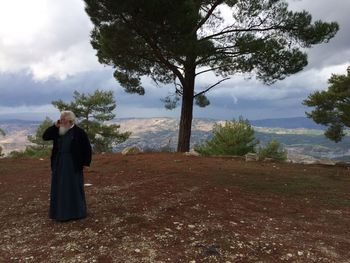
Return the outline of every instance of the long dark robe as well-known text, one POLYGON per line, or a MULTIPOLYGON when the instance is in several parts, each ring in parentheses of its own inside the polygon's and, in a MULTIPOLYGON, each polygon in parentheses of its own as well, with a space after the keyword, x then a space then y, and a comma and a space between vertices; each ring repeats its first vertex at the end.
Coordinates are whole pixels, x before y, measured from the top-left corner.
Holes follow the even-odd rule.
POLYGON ((84 188, 83 170, 77 171, 74 168, 73 158, 71 148, 71 142, 73 138, 73 129, 69 129, 66 134, 58 138, 58 153, 55 157, 52 171, 51 182, 50 207, 49 217, 60 221, 64 221, 72 219, 77 219, 86 217, 87 213, 86 208, 86 204, 84 188))

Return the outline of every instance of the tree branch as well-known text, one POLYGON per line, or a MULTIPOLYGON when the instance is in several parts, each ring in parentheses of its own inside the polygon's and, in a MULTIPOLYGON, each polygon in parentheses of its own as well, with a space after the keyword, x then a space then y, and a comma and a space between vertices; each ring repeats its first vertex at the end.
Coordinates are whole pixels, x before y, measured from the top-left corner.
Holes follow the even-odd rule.
POLYGON ((175 86, 175 93, 176 93, 182 96, 183 94, 183 90, 182 92, 183 88, 182 85, 181 85, 177 83, 175 82, 177 81, 174 82, 175 86))
POLYGON ((222 37, 223 35, 235 32, 262 32, 280 29, 283 30, 288 28, 282 26, 279 24, 268 27, 264 28, 261 28, 255 27, 259 25, 255 25, 248 28, 236 28, 228 30, 225 30, 225 29, 217 33, 199 39, 199 41, 203 41, 221 36, 222 37))
POLYGON ((122 14, 121 17, 126 24, 131 28, 140 36, 146 41, 152 49, 157 58, 159 59, 160 63, 162 63, 172 71, 179 79, 182 84, 184 82, 184 78, 177 66, 169 62, 169 60, 164 57, 161 51, 157 46, 155 43, 153 43, 152 39, 145 34, 141 34, 142 30, 138 30, 138 29, 135 25, 135 23, 130 23, 122 14))
POLYGON ((211 89, 223 82, 231 78, 225 78, 212 85, 203 91, 198 93, 197 94, 193 96, 193 98, 197 97, 207 92, 211 89))
POLYGON ((224 52, 220 52, 209 55, 211 56, 206 56, 206 57, 201 59, 197 61, 196 60, 196 65, 207 63, 210 63, 208 62, 218 60, 218 55, 225 55, 225 58, 234 58, 240 56, 240 55, 249 54, 249 52, 242 52, 236 51, 238 52, 228 52, 230 53, 224 52))
POLYGON ((196 72, 196 76, 212 71, 214 71, 224 67, 230 66, 232 64, 224 64, 226 65, 217 66, 219 67, 210 68, 206 70, 201 71, 197 73, 196 72))
POLYGON ((222 4, 225 1, 221 0, 217 0, 208 11, 206 15, 198 24, 193 30, 192 33, 198 32, 197 31, 202 25, 206 23, 206 22, 210 17, 218 5, 222 4))

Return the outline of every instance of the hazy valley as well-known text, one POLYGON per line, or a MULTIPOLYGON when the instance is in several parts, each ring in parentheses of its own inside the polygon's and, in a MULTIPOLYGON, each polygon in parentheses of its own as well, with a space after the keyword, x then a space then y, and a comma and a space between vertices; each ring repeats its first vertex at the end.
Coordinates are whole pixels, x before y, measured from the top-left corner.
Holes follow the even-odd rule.
MULTIPOLYGON (((262 145, 273 139, 280 141, 287 149, 290 157, 299 159, 308 158, 330 158, 340 160, 350 160, 350 149, 349 151, 350 140, 347 135, 341 143, 334 143, 324 137, 322 128, 306 118, 292 118, 288 119, 278 119, 251 121, 256 132, 256 136, 262 145)), ((127 141, 117 146, 114 150, 119 151, 126 147, 133 145, 137 145, 141 148, 148 151, 166 149, 175 149, 177 144, 178 120, 171 118, 150 118, 146 119, 134 118, 128 119, 117 119, 112 122, 121 125, 121 131, 131 131, 132 135, 127 141)), ((18 151, 23 150, 28 143, 27 139, 27 135, 35 133, 36 129, 40 122, 36 121, 6 120, 1 120, 0 126, 6 133, 6 137, 0 137, 0 144, 4 149, 5 154, 15 150, 18 151)), ((201 143, 210 137, 212 128, 215 123, 224 123, 224 121, 209 119, 194 119, 192 129, 191 148, 195 145, 201 143)))

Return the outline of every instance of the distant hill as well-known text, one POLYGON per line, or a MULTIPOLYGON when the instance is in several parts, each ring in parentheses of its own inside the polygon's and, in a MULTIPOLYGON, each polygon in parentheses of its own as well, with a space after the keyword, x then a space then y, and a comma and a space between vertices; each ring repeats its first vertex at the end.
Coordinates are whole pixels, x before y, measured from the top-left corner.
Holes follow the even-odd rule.
MULTIPOLYGON (((327 139, 323 134, 322 126, 317 125, 307 118, 301 117, 297 118, 271 119, 250 121, 255 128, 256 136, 262 145, 264 145, 273 139, 277 140, 283 144, 287 149, 290 156, 312 156, 318 158, 324 157, 345 160, 350 160, 350 136, 346 136, 341 142, 335 143, 327 139)), ((120 151, 126 147, 136 145, 145 150, 149 150, 176 149, 178 137, 178 127, 179 123, 178 119, 161 117, 157 118, 131 118, 115 119, 109 123, 115 123, 120 125, 122 131, 131 131, 132 135, 127 141, 116 146, 114 151, 120 151)), ((27 135, 35 133, 37 127, 40 122, 36 121, 18 120, 0 120, 0 127, 8 134, 4 137, 0 136, 0 145, 2 145, 5 153, 15 150, 23 150, 28 142, 27 135)), ((211 137, 213 125, 218 122, 223 123, 224 121, 209 119, 194 119, 192 127, 191 146, 202 143, 207 139, 211 137)))
POLYGON ((308 118, 304 117, 296 117, 292 118, 288 118, 270 119, 254 120, 250 121, 252 125, 260 127, 280 128, 291 129, 303 128, 306 129, 315 129, 324 130, 326 126, 316 124, 314 121, 308 118))
MULTIPOLYGON (((253 126, 264 127, 276 128, 295 129, 299 128, 312 129, 316 129, 323 130, 326 126, 319 125, 314 122, 310 119, 305 117, 295 117, 291 118, 283 118, 269 119, 253 120, 249 120, 253 126)), ((40 124, 40 121, 23 120, 17 119, 0 119, 0 125, 4 125, 13 124, 22 126, 23 125, 35 125, 40 124)), ((118 122, 145 120, 160 119, 170 119, 175 120, 177 119, 160 117, 158 118, 123 118, 114 120, 118 122)), ((197 118, 199 119, 194 119, 194 122, 198 121, 207 122, 211 122, 209 123, 220 121, 220 120, 201 118, 197 118)))

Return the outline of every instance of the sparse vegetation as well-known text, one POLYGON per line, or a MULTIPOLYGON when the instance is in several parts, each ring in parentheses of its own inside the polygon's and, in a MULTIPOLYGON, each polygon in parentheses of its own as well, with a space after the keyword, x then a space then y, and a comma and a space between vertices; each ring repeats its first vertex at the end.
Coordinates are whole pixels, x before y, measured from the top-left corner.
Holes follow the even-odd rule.
POLYGON ((134 156, 107 154, 94 154, 94 161, 84 175, 85 182, 91 184, 86 190, 89 214, 86 219, 62 223, 52 221, 47 217, 50 167, 47 157, 44 162, 36 158, 0 159, 0 176, 3 189, 0 196, 0 237, 0 262, 57 262, 58 257, 61 262, 212 262, 305 262, 347 262, 350 257, 349 245, 350 185, 349 166, 326 167, 319 165, 307 166, 281 162, 276 164, 253 162, 246 162, 240 158, 195 158, 178 153, 151 153, 134 156))
MULTIPOLYGON (((1 145, 0 146, 0 157, 3 157, 4 156, 3 151, 3 149, 1 145)), ((6 135, 4 131, 0 128, 0 135, 5 136, 6 135)))
POLYGON ((194 147, 194 150, 201 154, 206 155, 237 155, 241 156, 247 153, 251 152, 255 152, 255 148, 258 143, 256 139, 254 134, 254 130, 248 120, 244 120, 241 116, 238 120, 226 121, 224 125, 219 124, 215 124, 213 130, 213 137, 205 142, 201 145, 194 147))
POLYGON ((270 158, 275 160, 284 161, 287 159, 287 150, 285 150, 281 144, 276 140, 271 140, 266 146, 259 149, 258 151, 259 159, 263 159, 270 158))
POLYGON ((0 147, 0 157, 3 157, 4 155, 2 151, 3 151, 3 149, 1 145, 0 147))
POLYGON ((165 145, 159 147, 155 147, 147 146, 143 148, 143 152, 175 152, 176 150, 175 148, 171 146, 171 139, 169 139, 168 143, 165 145))
POLYGON ((12 151, 7 155, 12 158, 31 157, 40 157, 49 156, 51 152, 52 147, 52 143, 47 141, 42 140, 42 135, 45 130, 50 126, 54 123, 53 122, 50 118, 46 117, 43 122, 39 125, 34 135, 28 135, 27 137, 28 141, 32 144, 27 145, 25 149, 22 151, 12 151))
POLYGON ((11 151, 8 155, 8 157, 13 158, 19 158, 26 157, 25 152, 26 151, 11 151))

